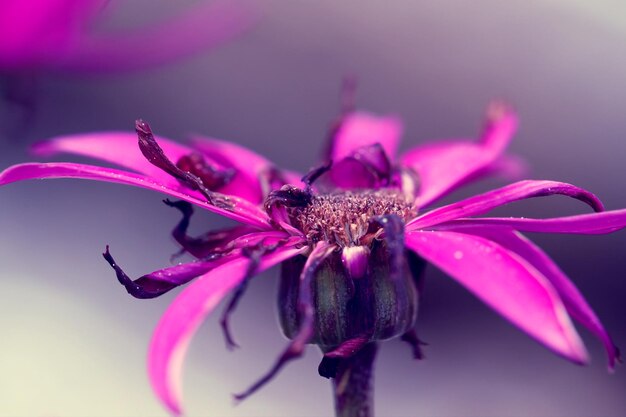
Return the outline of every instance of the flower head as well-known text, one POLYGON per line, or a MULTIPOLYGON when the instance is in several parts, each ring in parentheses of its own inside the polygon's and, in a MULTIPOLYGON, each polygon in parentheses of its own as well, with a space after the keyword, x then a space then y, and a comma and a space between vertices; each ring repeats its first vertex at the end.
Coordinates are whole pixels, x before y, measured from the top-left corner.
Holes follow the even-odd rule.
POLYGON ((326 162, 303 176, 279 169, 265 158, 231 143, 196 137, 190 148, 155 136, 143 120, 136 123, 136 136, 124 133, 99 133, 55 138, 34 148, 39 155, 69 152, 112 162, 133 171, 70 163, 31 163, 13 166, 0 174, 0 185, 28 179, 70 177, 127 184, 155 190, 180 200, 165 202, 181 211, 183 217, 172 233, 180 246, 198 260, 155 271, 132 281, 106 249, 104 255, 129 293, 138 298, 153 298, 194 280, 178 295, 159 322, 151 342, 148 361, 150 378, 157 395, 173 413, 181 413, 181 366, 188 344, 201 322, 229 293, 233 293, 221 320, 228 346, 236 346, 227 322, 250 278, 275 265, 282 264, 279 310, 282 329, 291 341, 267 374, 236 398, 244 398, 268 382, 287 362, 301 355, 307 342, 319 345, 325 353, 319 371, 322 376, 333 377, 342 363, 377 341, 399 336, 413 346, 416 358, 422 356, 414 329, 424 262, 437 266, 504 317, 556 353, 579 364, 588 361, 586 350, 572 323, 570 316, 596 335, 606 347, 610 369, 620 355, 595 313, 557 265, 520 232, 603 234, 626 228, 626 209, 605 212, 599 199, 588 191, 569 184, 552 181, 522 181, 429 211, 428 206, 459 186, 484 175, 519 173, 521 162, 503 153, 517 126, 517 118, 508 106, 496 103, 489 107, 480 140, 439 142, 419 147, 395 158, 402 127, 399 119, 352 111, 345 112, 332 131, 326 162), (593 213, 548 219, 479 217, 493 209, 518 200, 561 194, 587 203, 593 213), (197 238, 186 235, 193 209, 192 204, 241 223, 238 227, 211 231, 197 238))

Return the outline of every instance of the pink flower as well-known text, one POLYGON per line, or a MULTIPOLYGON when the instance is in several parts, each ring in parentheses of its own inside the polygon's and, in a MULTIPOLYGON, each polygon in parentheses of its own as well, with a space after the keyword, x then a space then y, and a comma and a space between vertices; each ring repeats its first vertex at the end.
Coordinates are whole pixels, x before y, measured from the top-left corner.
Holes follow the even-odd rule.
POLYGON ((517 118, 507 106, 496 103, 489 108, 485 126, 478 141, 463 140, 433 143, 418 147, 395 159, 403 124, 395 117, 382 117, 360 112, 347 112, 333 130, 326 163, 303 176, 279 169, 265 158, 231 143, 198 137, 188 147, 162 138, 155 139, 147 123, 137 121, 138 149, 135 135, 123 133, 98 133, 55 138, 34 148, 41 155, 69 152, 115 163, 131 171, 71 163, 28 163, 11 167, 0 174, 0 186, 28 179, 55 178, 79 178, 119 183, 152 189, 182 201, 165 203, 181 210, 183 218, 172 234, 184 249, 199 259, 193 262, 173 266, 130 280, 107 250, 104 255, 129 293, 137 298, 152 298, 194 280, 173 302, 159 322, 150 345, 148 364, 150 379, 157 395, 172 413, 181 413, 181 368, 188 344, 204 318, 231 292, 235 292, 221 319, 229 346, 234 345, 227 321, 251 277, 275 265, 282 264, 280 323, 291 341, 269 372, 237 399, 246 397, 271 379, 287 362, 301 355, 306 343, 317 343, 325 352, 319 371, 322 376, 334 377, 342 362, 378 341, 398 336, 412 345, 419 357, 419 341, 414 332, 423 261, 437 266, 512 323, 561 356, 580 364, 588 362, 587 352, 572 323, 571 317, 597 336, 605 346, 611 370, 619 358, 618 350, 590 306, 557 265, 538 247, 523 236, 521 232, 600 234, 610 233, 626 227, 626 209, 605 211, 599 199, 588 191, 566 183, 530 180, 522 181, 439 208, 428 210, 429 206, 460 185, 484 175, 517 173, 521 164, 503 153, 516 129, 517 118), (594 212, 572 216, 545 219, 481 217, 492 209, 518 200, 562 194, 586 203, 594 212), (211 231, 195 239, 186 233, 194 205, 237 221, 242 225, 230 229, 211 231))
POLYGON ((94 33, 92 26, 102 8, 108 5, 109 0, 3 0, 0 5, 0 70, 9 73, 40 70, 77 71, 85 73, 138 70, 162 64, 181 57, 217 46, 248 28, 255 18, 255 13, 240 2, 223 0, 203 1, 168 20, 152 27, 139 27, 126 33, 94 33))

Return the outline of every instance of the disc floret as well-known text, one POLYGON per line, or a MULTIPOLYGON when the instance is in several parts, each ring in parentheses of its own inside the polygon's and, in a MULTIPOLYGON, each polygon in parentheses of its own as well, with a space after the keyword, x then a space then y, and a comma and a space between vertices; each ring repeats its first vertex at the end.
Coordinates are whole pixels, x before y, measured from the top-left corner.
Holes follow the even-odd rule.
POLYGON ((388 189, 378 190, 361 190, 339 191, 326 194, 313 195, 309 203, 303 207, 296 207, 288 208, 288 213, 293 225, 300 230, 310 242, 326 241, 342 247, 350 247, 370 244, 373 235, 371 227, 371 219, 377 216, 396 215, 402 219, 407 220, 415 216, 416 212, 411 203, 403 194, 396 190, 388 189))

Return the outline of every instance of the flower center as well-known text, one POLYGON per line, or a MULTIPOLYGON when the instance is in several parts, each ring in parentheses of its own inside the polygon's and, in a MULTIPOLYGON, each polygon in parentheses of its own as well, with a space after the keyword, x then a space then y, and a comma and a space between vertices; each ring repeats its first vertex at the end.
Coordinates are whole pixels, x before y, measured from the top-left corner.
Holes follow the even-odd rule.
POLYGON ((369 244, 372 241, 363 238, 371 235, 370 227, 372 218, 376 216, 395 214, 405 221, 415 216, 416 212, 412 205, 400 191, 389 189, 380 190, 346 191, 312 196, 310 203, 303 207, 290 207, 288 211, 293 225, 302 231, 309 240, 313 242, 324 240, 343 247, 369 244))

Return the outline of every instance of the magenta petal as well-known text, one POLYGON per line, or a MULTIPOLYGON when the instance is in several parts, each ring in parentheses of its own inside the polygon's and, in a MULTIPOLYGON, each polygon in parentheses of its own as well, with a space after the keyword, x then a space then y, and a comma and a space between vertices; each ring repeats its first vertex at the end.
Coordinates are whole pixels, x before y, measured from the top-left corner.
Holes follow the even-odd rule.
POLYGON ((118 71, 135 71, 165 64, 192 54, 212 49, 225 43, 251 27, 257 19, 258 14, 248 2, 237 0, 203 0, 172 18, 151 27, 139 27, 135 30, 112 34, 83 34, 75 40, 75 45, 58 65, 59 69, 94 73, 118 71))
MULTIPOLYGON (((157 136, 157 142, 170 160, 177 161, 191 154, 196 150, 200 150, 210 164, 226 169, 233 168, 237 171, 231 182, 218 190, 225 194, 239 196, 255 203, 262 203, 264 182, 272 183, 274 171, 278 171, 280 185, 286 183, 301 184, 301 174, 276 170, 270 161, 246 148, 228 142, 205 138, 195 137, 192 148, 157 136)), ((137 134, 122 132, 104 132, 98 133, 63 136, 39 143, 33 146, 32 151, 39 156, 47 156, 62 152, 66 152, 90 157, 105 161, 146 174, 168 185, 178 184, 178 180, 152 164, 143 156, 137 144, 137 134)))
MULTIPOLYGON (((156 179, 165 184, 172 186, 178 184, 178 180, 152 164, 144 157, 138 146, 137 134, 124 132, 101 132, 103 133, 80 134, 57 137, 34 145, 31 149, 38 156, 49 156, 64 152, 85 156, 109 162, 144 174, 156 179)), ((182 157, 191 153, 192 149, 172 141, 158 137, 157 141, 170 160, 177 161, 182 157)))
POLYGON ((476 144, 467 142, 432 144, 425 146, 421 146, 408 152, 401 157, 401 165, 415 170, 420 180, 420 186, 416 201, 418 207, 427 206, 438 198, 446 194, 480 169, 494 160, 495 156, 493 152, 476 144))
POLYGON ((476 174, 467 178, 463 183, 469 182, 488 177, 498 177, 506 180, 510 182, 517 181, 529 176, 530 168, 527 162, 522 158, 515 155, 503 155, 487 166, 476 172, 476 174))
MULTIPOLYGON (((176 186, 179 182, 175 177, 149 162, 139 149, 138 142, 138 137, 136 133, 119 132, 104 132, 97 133, 62 136, 38 143, 31 148, 33 153, 40 156, 50 156, 58 153, 65 152, 89 157, 109 162, 147 175, 167 185, 176 186)), ((156 137, 156 141, 169 160, 177 162, 193 157, 195 150, 189 147, 161 137, 156 137)), ((258 192, 253 185, 251 190, 244 184, 239 183, 230 185, 226 187, 221 186, 217 188, 211 187, 211 182, 201 177, 207 187, 213 190, 218 190, 225 194, 234 195, 258 203, 258 192)), ((207 157, 205 163, 219 170, 226 170, 231 167, 226 167, 207 157)))
MULTIPOLYGON (((36 155, 48 156, 63 152, 86 156, 105 161, 146 174, 168 185, 178 184, 178 180, 171 175, 149 162, 141 152, 137 144, 137 134, 124 132, 104 132, 98 133, 82 134, 63 136, 35 144, 31 149, 36 155)), ((261 203, 262 197, 261 182, 264 170, 272 165, 269 161, 247 149, 227 142, 212 140, 196 141, 195 147, 189 147, 161 137, 156 137, 157 142, 169 160, 176 162, 193 154, 199 147, 206 159, 206 163, 220 169, 227 169, 234 168, 237 172, 231 182, 219 188, 219 191, 225 194, 238 196, 254 203, 261 203)), ((296 181, 292 176, 285 174, 288 180, 296 181)))
POLYGON ((401 157, 401 165, 415 170, 420 178, 420 189, 415 202, 417 207, 425 207, 462 184, 494 171, 499 173, 501 169, 519 168, 507 162, 494 170, 488 168, 498 161, 513 135, 517 126, 517 119, 514 113, 504 106, 499 104, 494 104, 489 108, 486 124, 479 143, 473 143, 469 141, 454 141, 430 144, 418 147, 408 152, 401 157))
POLYGON ((507 227, 497 226, 467 226, 455 229, 460 232, 474 234, 490 240, 517 254, 534 267, 549 280, 560 296, 568 312, 572 317, 597 336, 603 343, 607 352, 609 369, 614 370, 616 361, 619 357, 619 352, 597 316, 576 287, 559 267, 538 247, 522 235, 507 227))
POLYGON ((274 230, 273 231, 255 232, 240 236, 233 239, 228 246, 228 249, 240 249, 257 246, 262 244, 265 247, 277 245, 287 245, 292 246, 298 244, 305 244, 306 240, 300 236, 291 236, 286 231, 274 230))
POLYGON ((231 166, 252 176, 256 176, 269 167, 274 165, 264 157, 249 149, 231 142, 195 135, 192 138, 192 146, 196 149, 225 166, 231 166))
POLYGON ((614 232, 622 229, 626 227, 626 209, 608 211, 563 217, 543 219, 523 218, 491 218, 461 219, 452 221, 445 224, 453 227, 459 225, 496 225, 509 226, 517 230, 527 232, 552 233, 579 234, 605 234, 614 232))
POLYGON ((370 252, 369 247, 365 246, 355 246, 351 247, 343 247, 341 257, 344 266, 348 272, 349 276, 354 279, 362 278, 366 274, 367 270, 370 252))
POLYGON ((391 164, 384 149, 379 143, 361 147, 357 149, 344 159, 338 161, 330 167, 328 175, 334 186, 342 188, 377 188, 388 185, 390 181, 391 171, 391 164))
POLYGON ((487 108, 484 126, 479 140, 482 145, 492 150, 496 153, 500 154, 506 149, 517 129, 519 121, 513 109, 506 103, 499 101, 492 101, 487 108))
MULTIPOLYGON (((184 357, 191 338, 204 318, 208 315, 225 296, 245 279, 249 262, 248 258, 238 258, 215 269, 199 278, 177 296, 160 320, 153 335, 148 354, 148 368, 153 388, 160 399, 175 414, 180 414, 182 393, 181 374, 184 357)), ((263 257, 257 269, 259 273, 283 261, 306 251, 306 247, 298 249, 292 247, 280 249, 263 257)))
POLYGON ((352 152, 349 157, 361 163, 371 171, 375 173, 378 178, 384 179, 388 179, 391 169, 391 164, 384 148, 378 143, 361 147, 352 152))
POLYGON ((215 255, 209 259, 173 266, 155 271, 132 280, 116 262, 109 251, 108 245, 103 256, 115 271, 119 282, 124 286, 129 294, 136 298, 143 299, 155 298, 164 294, 181 285, 185 284, 191 280, 201 275, 230 260, 235 256, 242 256, 238 253, 231 253, 227 255, 215 255))
POLYGON ((303 175, 301 173, 294 171, 283 169, 281 169, 280 172, 282 177, 283 177, 285 184, 287 184, 302 188, 304 185, 301 179, 302 179, 303 175))
POLYGON ((171 160, 157 142, 148 123, 138 118, 135 123, 135 127, 138 137, 138 145, 141 152, 148 161, 177 179, 184 185, 190 189, 199 191, 213 205, 216 201, 217 196, 213 191, 229 182, 235 172, 221 172, 208 165, 200 154, 191 155, 180 159, 176 164, 171 160))
POLYGON ((514 183, 507 186, 454 203, 431 211, 419 216, 407 224, 407 230, 417 230, 464 217, 468 217, 483 214, 497 207, 516 201, 536 197, 555 195, 563 195, 583 201, 596 211, 604 211, 602 203, 595 195, 583 189, 570 184, 552 181, 543 181, 527 180, 514 183))
POLYGON ((400 189, 405 196, 408 201, 413 201, 419 189, 420 184, 420 180, 417 174, 412 169, 408 168, 404 168, 400 167, 395 170, 392 174, 390 179, 391 181, 390 185, 394 188, 400 189))
POLYGON ((157 191, 194 204, 210 211, 240 222, 263 229, 270 229, 268 216, 258 207, 245 200, 232 196, 220 196, 221 206, 209 204, 201 194, 192 190, 184 189, 181 185, 170 186, 150 177, 109 168, 71 163, 28 163, 13 166, 0 173, 0 186, 19 181, 33 179, 62 178, 75 178, 125 184, 157 191))
POLYGON ((467 184, 477 181, 484 178, 495 177, 511 182, 518 181, 526 177, 530 169, 526 161, 513 155, 503 155, 488 165, 479 169, 456 184, 454 188, 460 187, 467 184))
POLYGON ((103 5, 106 0, 33 0, 26 2, 19 0, 1 0, 0 6, 0 67, 10 70, 31 69, 57 62, 80 35, 80 31, 84 26, 103 5))
POLYGON ((399 118, 392 116, 381 117, 369 113, 361 112, 353 112, 344 117, 341 122, 339 128, 332 139, 329 158, 335 162, 350 156, 356 150, 362 147, 377 144, 381 144, 390 161, 394 160, 403 130, 403 125, 399 118))
POLYGON ((299 236, 305 238, 303 232, 292 225, 287 209, 283 206, 272 206, 268 211, 271 219, 274 223, 284 230, 290 234, 295 236, 299 236))
POLYGON ((262 156, 244 147, 228 142, 195 135, 192 141, 193 147, 223 166, 236 168, 237 172, 231 183, 222 189, 223 193, 241 195, 233 191, 247 190, 248 195, 242 196, 253 202, 262 202, 267 187, 272 188, 273 181, 278 180, 278 185, 273 188, 278 188, 287 183, 291 183, 295 185, 301 185, 300 174, 278 170, 273 163, 262 156), (271 178, 277 176, 280 178, 271 178))
POLYGON ((344 159, 333 165, 328 174, 328 178, 332 186, 347 189, 372 188, 377 188, 376 184, 377 182, 376 176, 371 172, 361 163, 353 159, 344 159))
POLYGON ((420 231, 406 234, 406 246, 424 259, 440 268, 500 314, 546 346, 576 363, 586 363, 588 359, 586 350, 568 316, 565 308, 555 289, 545 277, 529 263, 516 254, 489 240, 481 237, 447 231, 420 231))

